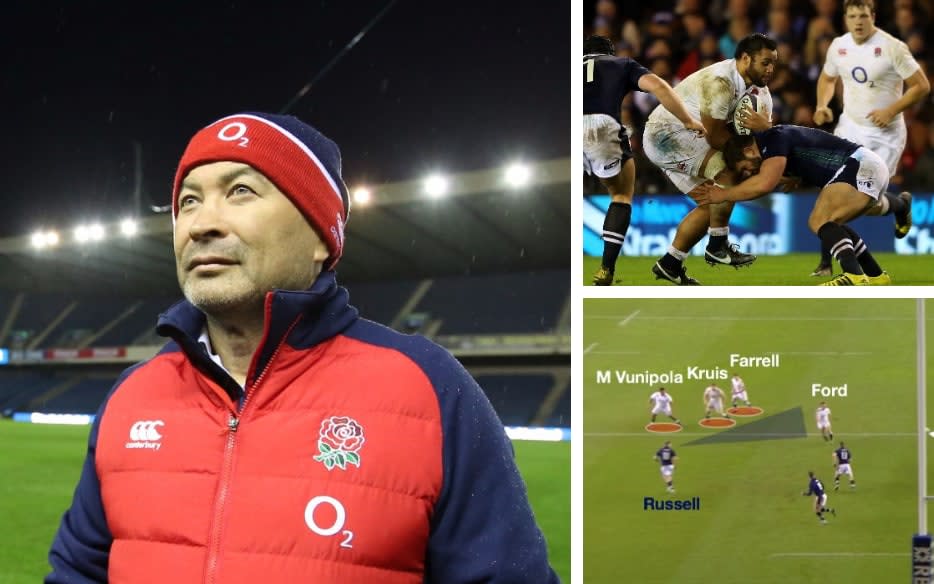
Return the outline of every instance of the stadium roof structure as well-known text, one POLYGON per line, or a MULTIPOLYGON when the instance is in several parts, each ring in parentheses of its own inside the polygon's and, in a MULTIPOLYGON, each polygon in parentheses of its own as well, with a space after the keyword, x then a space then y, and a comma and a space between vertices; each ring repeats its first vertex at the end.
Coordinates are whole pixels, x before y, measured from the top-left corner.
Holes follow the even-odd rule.
MULTIPOLYGON (((432 198, 425 193, 422 179, 372 186, 372 200, 367 204, 354 204, 346 230, 346 248, 337 269, 341 282, 405 279, 500 272, 566 268, 570 266, 571 159, 563 158, 529 164, 528 184, 515 188, 506 183, 502 169, 477 170, 448 176, 449 189, 444 197, 432 198)), ((0 290, 93 293, 171 294, 177 292, 172 239, 172 222, 169 212, 139 218, 137 235, 129 238, 119 234, 120 217, 103 224, 109 235, 101 241, 78 243, 71 238, 73 226, 57 226, 62 241, 56 246, 38 249, 33 245, 31 234, 0 239, 0 290)))

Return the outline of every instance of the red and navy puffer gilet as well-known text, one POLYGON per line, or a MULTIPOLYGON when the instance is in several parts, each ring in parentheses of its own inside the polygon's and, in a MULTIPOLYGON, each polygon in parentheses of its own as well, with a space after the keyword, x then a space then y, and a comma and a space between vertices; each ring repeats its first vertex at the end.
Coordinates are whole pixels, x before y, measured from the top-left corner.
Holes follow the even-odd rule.
POLYGON ((204 315, 187 302, 178 303, 160 318, 158 331, 174 339, 156 357, 126 370, 102 406, 91 430, 88 453, 71 508, 65 513, 50 554, 51 571, 45 583, 314 583, 319 584, 550 583, 559 581, 548 564, 544 538, 537 528, 503 428, 478 385, 449 353, 420 336, 406 336, 358 317, 331 272, 324 272, 308 292, 271 292, 266 299, 266 329, 242 390, 209 356, 197 339, 204 327, 204 315))

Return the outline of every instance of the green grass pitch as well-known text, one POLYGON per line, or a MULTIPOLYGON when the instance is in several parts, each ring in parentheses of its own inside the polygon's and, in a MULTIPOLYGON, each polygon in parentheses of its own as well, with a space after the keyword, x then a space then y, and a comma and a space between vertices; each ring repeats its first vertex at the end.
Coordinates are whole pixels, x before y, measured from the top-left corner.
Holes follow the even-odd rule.
MULTIPOLYGON (((635 582, 642 584, 876 584, 910 580, 910 539, 917 527, 915 300, 840 300, 804 299, 706 300, 584 299, 584 581, 588 584, 635 582), (648 396, 658 387, 642 383, 598 383, 597 371, 683 372, 691 366, 737 372, 745 379, 752 403, 766 410, 760 417, 739 419, 739 427, 800 406, 803 412, 807 437, 686 445, 690 441, 724 431, 701 428, 697 422, 703 415, 702 393, 708 379, 665 384, 674 398, 674 413, 685 424, 681 433, 651 434, 644 429, 649 420, 648 396), (832 447, 818 436, 813 412, 821 398, 811 396, 811 384, 847 385, 848 397, 825 397, 833 412, 834 446, 843 439, 853 452, 857 490, 850 492, 846 480, 833 492, 832 447), (800 495, 807 486, 807 470, 813 470, 829 490, 829 504, 839 514, 822 527, 812 511, 813 498, 800 495), (667 495, 653 455, 669 438, 678 455, 674 495, 667 495), (700 511, 644 511, 643 497, 678 500, 701 497, 700 511), (779 368, 742 368, 729 365, 730 353, 749 356, 780 353, 779 368)), ((928 302, 928 329, 934 324, 934 303, 928 302)), ((729 379, 715 381, 730 395, 729 379)))
MULTIPOLYGON (((70 503, 84 457, 89 427, 49 426, 16 423, 0 420, 0 584, 36 584, 48 572, 47 553, 62 514, 70 503)), ((550 561, 565 583, 570 581, 570 443, 548 443, 514 442, 518 463, 526 480, 536 517, 548 540, 550 561)))
MULTIPOLYGON (((688 275, 698 280, 703 285, 815 285, 831 278, 817 278, 809 276, 819 261, 819 252, 812 253, 798 253, 779 256, 760 256, 754 264, 748 267, 736 269, 725 266, 710 267, 701 256, 691 256, 685 264, 688 275)), ((927 255, 917 256, 901 255, 893 253, 879 253, 874 255, 880 265, 893 278, 893 285, 934 285, 934 256, 927 255)), ((646 256, 632 257, 621 256, 617 261, 615 276, 619 281, 613 285, 658 285, 673 286, 668 281, 655 279, 650 269, 659 258, 646 256)), ((593 274, 600 266, 601 258, 584 255, 582 284, 591 286, 593 274)), ((835 273, 840 273, 839 265, 834 265, 835 273)))

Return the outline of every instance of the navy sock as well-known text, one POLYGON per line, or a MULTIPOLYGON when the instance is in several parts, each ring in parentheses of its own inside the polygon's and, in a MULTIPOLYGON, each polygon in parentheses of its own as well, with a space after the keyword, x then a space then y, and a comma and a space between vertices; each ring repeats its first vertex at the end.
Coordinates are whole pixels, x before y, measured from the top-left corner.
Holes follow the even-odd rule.
POLYGON ((857 260, 866 275, 873 277, 879 276, 883 271, 869 251, 868 248, 859 235, 848 225, 841 226, 847 233, 854 243, 854 253, 856 254, 857 260))
POLYGON ((612 202, 605 217, 602 236, 604 243, 604 250, 602 260, 602 266, 613 271, 623 243, 630 224, 631 216, 631 205, 627 203, 612 202))
POLYGON ((864 274, 856 257, 854 249, 854 243, 842 226, 834 222, 830 221, 820 227, 818 231, 818 236, 820 240, 828 246, 832 254, 838 261, 845 272, 856 274, 864 274))

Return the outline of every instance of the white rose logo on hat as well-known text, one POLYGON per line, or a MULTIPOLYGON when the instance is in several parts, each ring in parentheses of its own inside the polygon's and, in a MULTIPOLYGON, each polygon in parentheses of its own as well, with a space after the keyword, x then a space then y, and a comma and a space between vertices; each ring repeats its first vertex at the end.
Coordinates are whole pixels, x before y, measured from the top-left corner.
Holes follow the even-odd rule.
POLYGON ((318 441, 319 454, 314 456, 314 460, 323 463, 329 471, 336 466, 345 471, 349 463, 360 468, 360 457, 358 453, 365 441, 363 429, 356 421, 348 417, 333 416, 322 421, 318 441))

